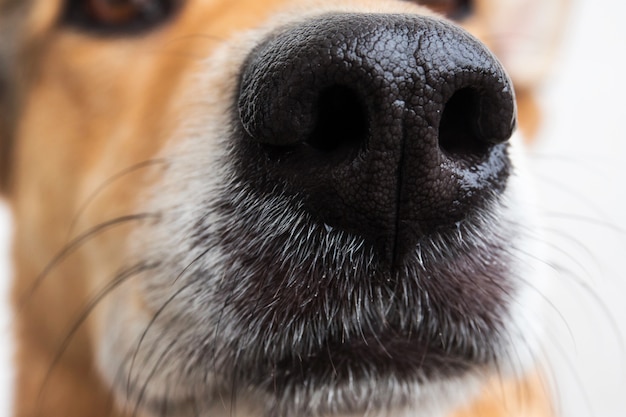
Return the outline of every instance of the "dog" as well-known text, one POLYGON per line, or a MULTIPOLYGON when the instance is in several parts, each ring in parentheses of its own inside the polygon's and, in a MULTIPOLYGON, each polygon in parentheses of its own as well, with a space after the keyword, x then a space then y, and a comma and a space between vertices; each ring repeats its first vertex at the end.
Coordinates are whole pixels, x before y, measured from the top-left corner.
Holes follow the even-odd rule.
POLYGON ((16 377, 14 416, 82 417, 119 416, 389 416, 474 417, 555 415, 547 386, 536 364, 542 331, 541 310, 546 307, 539 243, 531 236, 539 226, 532 215, 532 196, 519 147, 520 136, 533 137, 540 119, 533 93, 549 66, 566 2, 470 0, 293 0, 1 0, 0 9, 0 178, 14 214, 16 377))

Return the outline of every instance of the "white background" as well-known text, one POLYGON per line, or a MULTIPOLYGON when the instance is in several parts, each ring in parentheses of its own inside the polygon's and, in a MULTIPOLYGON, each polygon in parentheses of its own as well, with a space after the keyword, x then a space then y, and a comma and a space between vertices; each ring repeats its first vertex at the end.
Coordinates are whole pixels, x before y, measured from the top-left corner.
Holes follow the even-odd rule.
POLYGON ((554 230, 550 238, 562 253, 556 256, 558 264, 567 266, 569 270, 554 274, 561 287, 553 298, 555 307, 562 317, 556 320, 555 331, 550 339, 551 358, 561 391, 561 406, 564 417, 626 417, 626 118, 626 3, 615 0, 581 0, 575 4, 564 49, 558 60, 558 67, 545 93, 545 106, 549 116, 543 132, 542 141, 533 159, 542 193, 546 225, 554 230))
MULTIPOLYGON (((626 82, 626 3, 616 0, 580 0, 574 5, 564 49, 559 55, 557 69, 545 88, 544 105, 547 115, 538 147, 533 152, 532 158, 541 194, 540 203, 545 222, 549 229, 549 239, 556 247, 554 254, 555 264, 566 267, 553 274, 559 286, 553 301, 556 313, 547 342, 551 371, 560 389, 560 407, 564 417, 626 417, 626 275, 623 271, 626 258, 626 82)), ((5 302, 0 302, 0 417, 8 416, 10 381, 8 321, 9 315, 5 302)), ((0 297, 5 298, 9 272, 7 238, 10 229, 7 211, 0 204, 0 297)))

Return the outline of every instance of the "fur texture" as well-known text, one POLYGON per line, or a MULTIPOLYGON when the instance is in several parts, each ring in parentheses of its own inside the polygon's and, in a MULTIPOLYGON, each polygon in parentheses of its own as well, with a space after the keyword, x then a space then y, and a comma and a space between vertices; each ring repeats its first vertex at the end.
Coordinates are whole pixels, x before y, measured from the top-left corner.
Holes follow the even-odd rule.
MULTIPOLYGON (((517 132, 498 155, 511 174, 502 188, 493 188, 481 205, 456 222, 423 235, 403 262, 391 268, 381 261, 374 244, 353 231, 320 221, 299 193, 263 174, 264 154, 257 161, 241 157, 243 130, 236 109, 242 69, 260 43, 285 30, 325 16, 349 13, 424 16, 434 22, 447 21, 425 4, 395 1, 211 1, 189 0, 163 24, 143 33, 103 34, 64 21, 69 1, 0 2, 0 4, 5 30, 15 42, 0 41, 0 104, 8 116, 0 120, 0 171, 16 218, 14 294, 18 337, 16 416, 288 416, 414 415, 427 416, 549 416, 552 411, 546 390, 534 372, 545 287, 532 234, 536 229, 517 132)), ((462 23, 496 50, 509 51, 502 43, 491 43, 490 20, 503 10, 486 0, 475 3, 472 15, 462 23)), ((546 64, 541 53, 531 75, 512 79, 520 86, 521 126, 531 132, 535 123, 532 90, 546 64)))

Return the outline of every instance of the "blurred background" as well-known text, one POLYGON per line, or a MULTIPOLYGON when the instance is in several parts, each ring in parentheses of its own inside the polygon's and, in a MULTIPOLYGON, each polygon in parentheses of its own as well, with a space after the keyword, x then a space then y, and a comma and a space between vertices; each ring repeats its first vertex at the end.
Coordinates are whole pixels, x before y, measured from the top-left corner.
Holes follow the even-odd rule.
POLYGON ((577 0, 574 5, 563 47, 557 58, 555 71, 545 87, 543 105, 547 114, 538 146, 530 152, 541 197, 539 201, 551 244, 557 290, 554 297, 553 332, 548 337, 548 355, 560 392, 560 405, 563 417, 626 417, 626 105, 626 81, 622 78, 626 73, 626 3, 612 0, 577 0))
MULTIPOLYGON (((563 417, 626 417, 626 253, 626 88, 626 3, 615 0, 574 0, 563 47, 556 58, 557 64, 542 93, 542 106, 546 114, 537 145, 529 152, 540 195, 538 202, 551 248, 550 258, 554 269, 555 292, 545 355, 548 359, 550 377, 558 388, 560 410, 563 417)), ((10 220, 5 206, 0 203, 0 350, 0 417, 8 416, 11 385, 9 319, 6 298, 10 268, 7 255, 10 220)))

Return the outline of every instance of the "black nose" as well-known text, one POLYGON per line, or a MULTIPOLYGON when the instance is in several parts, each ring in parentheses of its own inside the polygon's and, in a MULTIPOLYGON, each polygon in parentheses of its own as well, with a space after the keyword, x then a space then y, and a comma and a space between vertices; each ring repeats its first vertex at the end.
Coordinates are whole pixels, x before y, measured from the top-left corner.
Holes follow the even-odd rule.
POLYGON ((506 143, 515 126, 515 105, 511 83, 498 62, 481 43, 457 27, 438 20, 416 16, 344 14, 326 16, 285 30, 273 36, 253 51, 243 69, 238 106, 248 152, 259 152, 256 156, 248 155, 263 183, 281 184, 298 199, 316 221, 364 238, 384 260, 396 264, 414 251, 421 240, 456 226, 463 220, 489 208, 506 186, 509 169, 506 143))

